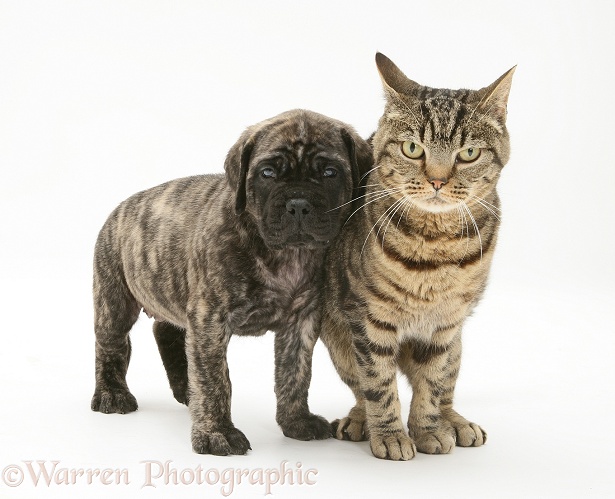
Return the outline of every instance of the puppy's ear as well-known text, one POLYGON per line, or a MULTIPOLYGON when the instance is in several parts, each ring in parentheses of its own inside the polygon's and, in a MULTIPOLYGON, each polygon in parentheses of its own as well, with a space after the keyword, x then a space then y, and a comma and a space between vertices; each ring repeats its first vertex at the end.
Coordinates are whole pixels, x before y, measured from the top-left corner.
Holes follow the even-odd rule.
POLYGON ((352 179, 353 187, 352 198, 355 204, 361 200, 365 193, 366 176, 372 167, 374 161, 373 157, 371 144, 362 139, 356 132, 347 130, 342 128, 341 133, 342 138, 347 148, 351 162, 352 170, 352 179))
POLYGON ((238 215, 244 212, 246 205, 247 198, 246 183, 250 158, 254 145, 254 137, 247 138, 244 133, 231 149, 227 155, 224 166, 229 184, 235 191, 235 211, 238 215))

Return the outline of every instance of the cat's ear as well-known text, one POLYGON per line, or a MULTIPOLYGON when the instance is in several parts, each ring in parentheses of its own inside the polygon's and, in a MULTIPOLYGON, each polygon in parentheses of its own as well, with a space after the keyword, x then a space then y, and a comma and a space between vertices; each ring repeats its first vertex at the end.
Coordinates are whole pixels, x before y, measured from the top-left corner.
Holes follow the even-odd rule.
POLYGON ((481 100, 477 107, 478 110, 490 114, 502 122, 506 122, 506 115, 507 103, 512 82, 512 78, 516 68, 516 65, 489 86, 478 91, 481 100))
POLYGON ((399 97, 399 94, 407 95, 414 95, 421 87, 420 85, 406 77, 404 73, 389 59, 383 54, 378 52, 375 57, 377 67, 385 90, 388 96, 395 97, 399 97))

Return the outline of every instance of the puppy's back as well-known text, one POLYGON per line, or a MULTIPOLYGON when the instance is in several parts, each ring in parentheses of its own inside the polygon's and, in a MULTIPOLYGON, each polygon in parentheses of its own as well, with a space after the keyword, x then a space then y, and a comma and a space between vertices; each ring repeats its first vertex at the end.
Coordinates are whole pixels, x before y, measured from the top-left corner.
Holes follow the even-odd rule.
POLYGON ((204 217, 209 225, 217 222, 206 218, 208 213, 223 212, 214 208, 215 204, 229 202, 230 189, 223 174, 188 177, 170 181, 155 187, 136 193, 121 203, 110 215, 100 231, 96 244, 94 260, 95 274, 113 275, 125 282, 134 298, 151 313, 183 321, 179 316, 185 313, 180 304, 185 301, 180 297, 187 297, 188 290, 186 261, 195 235, 204 217))

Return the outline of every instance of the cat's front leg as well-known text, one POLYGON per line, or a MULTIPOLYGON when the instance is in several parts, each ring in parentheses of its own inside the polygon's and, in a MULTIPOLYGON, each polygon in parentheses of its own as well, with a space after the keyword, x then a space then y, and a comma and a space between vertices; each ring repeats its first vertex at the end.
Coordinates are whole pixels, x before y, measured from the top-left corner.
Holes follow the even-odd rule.
POLYGON ((415 440, 419 452, 434 454, 443 454, 450 453, 456 445, 463 446, 478 446, 483 444, 487 434, 477 425, 466 420, 452 409, 454 391, 460 365, 461 353, 461 335, 460 328, 448 330, 448 338, 441 332, 438 339, 443 342, 424 343, 417 341, 410 341, 402 346, 399 358, 400 367, 411 383, 413 394, 408 425, 410 434, 415 440), (448 342, 442 341, 451 338, 448 342))
POLYGON ((395 326, 371 319, 369 313, 364 326, 353 324, 353 342, 365 407, 370 445, 373 455, 379 458, 394 460, 410 460, 416 455, 415 442, 405 433, 401 419, 397 385, 397 363, 398 345, 395 326))

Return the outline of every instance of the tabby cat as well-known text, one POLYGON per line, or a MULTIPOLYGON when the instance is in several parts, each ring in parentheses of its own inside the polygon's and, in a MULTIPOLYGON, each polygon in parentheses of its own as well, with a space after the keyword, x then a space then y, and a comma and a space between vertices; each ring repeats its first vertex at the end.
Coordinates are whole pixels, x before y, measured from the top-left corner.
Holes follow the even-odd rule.
POLYGON ((376 63, 385 88, 386 106, 373 140, 375 165, 365 180, 364 205, 352 215, 331 252, 327 270, 326 307, 321 334, 340 376, 354 392, 356 404, 347 417, 333 424, 338 439, 369 440, 373 454, 380 459, 409 460, 418 452, 433 454, 448 453, 456 446, 480 446, 487 440, 483 428, 465 419, 453 409, 453 395, 460 364, 462 324, 477 303, 485 287, 497 237, 500 207, 495 185, 509 157, 509 136, 505 125, 507 101, 514 67, 491 85, 478 91, 428 88, 409 80, 385 55, 376 54, 376 63), (413 393, 408 422, 409 436, 403 429, 397 387, 397 367, 409 380, 413 393))

